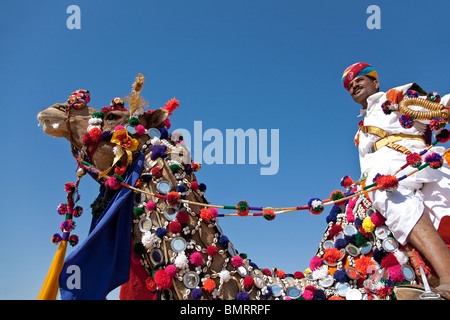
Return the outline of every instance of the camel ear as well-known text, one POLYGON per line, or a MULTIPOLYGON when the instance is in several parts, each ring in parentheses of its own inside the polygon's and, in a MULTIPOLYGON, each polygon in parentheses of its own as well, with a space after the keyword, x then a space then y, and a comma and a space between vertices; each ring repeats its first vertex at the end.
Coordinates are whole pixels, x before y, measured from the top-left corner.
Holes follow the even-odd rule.
POLYGON ((145 127, 148 129, 149 128, 156 128, 160 127, 163 121, 167 119, 168 115, 168 111, 160 108, 151 113, 148 112, 144 113, 143 117, 145 117, 145 121, 146 123, 145 127))

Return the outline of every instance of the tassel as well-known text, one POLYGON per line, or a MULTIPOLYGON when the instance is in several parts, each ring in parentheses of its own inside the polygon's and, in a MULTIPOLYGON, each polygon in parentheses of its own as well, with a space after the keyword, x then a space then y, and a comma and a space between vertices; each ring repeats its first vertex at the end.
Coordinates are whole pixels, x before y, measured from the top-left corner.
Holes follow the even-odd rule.
POLYGON ((59 288, 59 276, 61 272, 63 265, 67 247, 67 241, 63 239, 60 243, 58 248, 54 257, 48 273, 46 277, 38 295, 37 300, 56 300, 57 293, 59 288))

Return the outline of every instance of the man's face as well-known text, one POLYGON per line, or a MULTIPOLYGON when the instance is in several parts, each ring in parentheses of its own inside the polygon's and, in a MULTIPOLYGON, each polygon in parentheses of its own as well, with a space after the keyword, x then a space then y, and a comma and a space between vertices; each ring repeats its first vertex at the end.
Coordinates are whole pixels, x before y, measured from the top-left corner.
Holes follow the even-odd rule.
POLYGON ((379 84, 377 80, 373 80, 366 76, 359 76, 350 82, 349 87, 349 92, 353 100, 357 103, 363 105, 364 108, 367 107, 367 98, 378 91, 379 84))

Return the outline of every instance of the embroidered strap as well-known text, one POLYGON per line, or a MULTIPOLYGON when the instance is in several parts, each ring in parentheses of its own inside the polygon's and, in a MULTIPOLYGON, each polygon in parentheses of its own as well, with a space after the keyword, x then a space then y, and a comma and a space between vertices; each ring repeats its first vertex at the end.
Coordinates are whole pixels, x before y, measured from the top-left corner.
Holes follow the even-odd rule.
POLYGON ((374 151, 376 151, 382 147, 386 146, 395 150, 403 153, 408 156, 412 152, 405 147, 394 143, 405 139, 416 140, 421 141, 425 143, 425 137, 417 135, 401 134, 403 133, 388 135, 387 132, 380 128, 373 126, 363 126, 360 128, 363 133, 367 133, 376 135, 381 138, 373 144, 374 151))

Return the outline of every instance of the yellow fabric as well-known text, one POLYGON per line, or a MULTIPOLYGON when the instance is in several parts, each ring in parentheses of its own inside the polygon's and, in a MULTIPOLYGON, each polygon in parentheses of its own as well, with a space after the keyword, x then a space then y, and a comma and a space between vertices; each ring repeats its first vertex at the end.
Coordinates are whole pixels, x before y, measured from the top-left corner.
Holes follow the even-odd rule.
POLYGON ((46 277, 38 295, 37 300, 56 300, 57 293, 59 288, 58 280, 63 266, 65 255, 67 247, 67 241, 61 241, 54 257, 48 273, 46 277))

